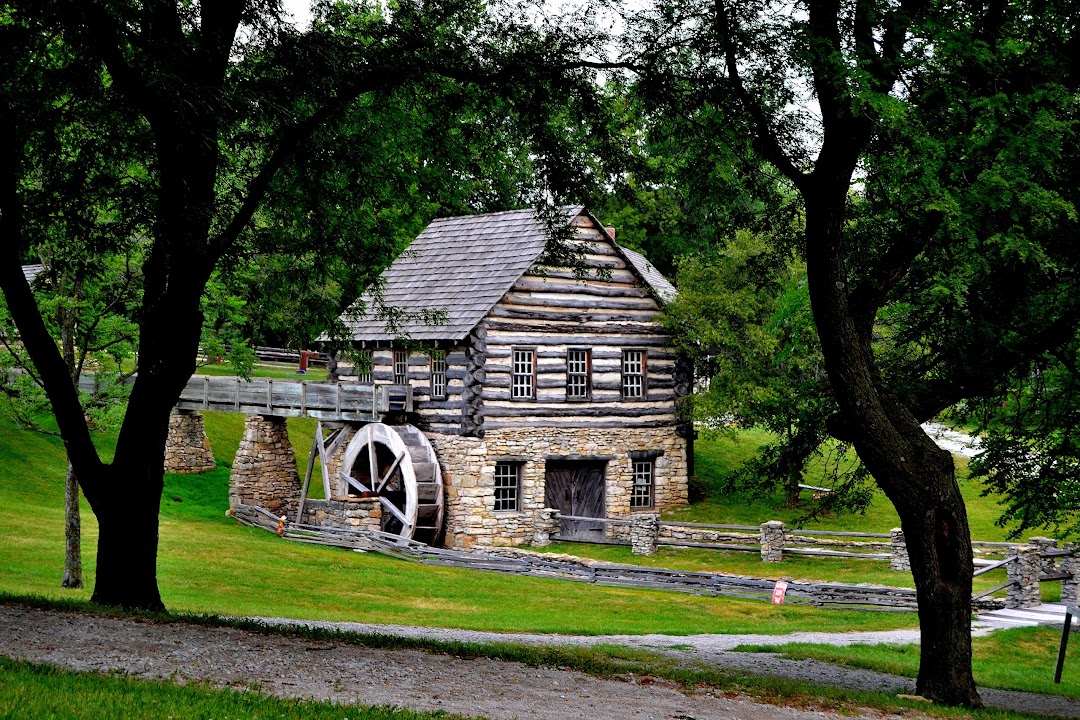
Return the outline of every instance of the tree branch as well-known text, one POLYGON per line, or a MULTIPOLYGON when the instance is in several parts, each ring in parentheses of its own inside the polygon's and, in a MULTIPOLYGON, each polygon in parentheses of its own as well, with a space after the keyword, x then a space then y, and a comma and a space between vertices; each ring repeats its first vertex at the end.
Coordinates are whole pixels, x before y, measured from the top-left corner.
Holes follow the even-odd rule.
POLYGON ((11 315, 20 333, 22 342, 39 373, 62 434, 69 457, 89 484, 88 490, 92 492, 98 480, 101 463, 91 439, 77 392, 71 382, 68 368, 48 331, 38 308, 32 291, 22 271, 20 253, 23 246, 21 201, 18 195, 19 167, 19 135, 9 107, 0 106, 0 136, 8 139, 0 150, 0 283, 11 315))

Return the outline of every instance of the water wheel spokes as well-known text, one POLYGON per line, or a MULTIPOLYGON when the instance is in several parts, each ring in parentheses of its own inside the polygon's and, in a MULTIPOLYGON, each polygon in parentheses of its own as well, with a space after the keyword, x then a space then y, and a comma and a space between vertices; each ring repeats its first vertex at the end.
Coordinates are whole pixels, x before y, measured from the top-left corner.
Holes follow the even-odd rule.
POLYGON ((343 460, 341 475, 348 485, 364 495, 377 499, 384 509, 383 530, 407 538, 412 538, 416 526, 417 514, 417 481, 411 459, 405 443, 394 429, 380 423, 370 423, 362 427, 353 437, 346 448, 343 460), (368 460, 363 463, 362 456, 366 451, 368 460))

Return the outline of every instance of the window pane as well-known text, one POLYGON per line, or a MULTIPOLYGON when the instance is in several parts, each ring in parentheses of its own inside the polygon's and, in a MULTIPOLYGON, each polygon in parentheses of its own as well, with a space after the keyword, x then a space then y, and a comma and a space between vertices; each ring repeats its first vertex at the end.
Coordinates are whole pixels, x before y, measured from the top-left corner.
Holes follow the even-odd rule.
POLYGON ((632 508, 639 507, 653 507, 653 475, 654 465, 652 461, 633 461, 633 484, 629 503, 632 508))
POLYGON ((534 356, 532 350, 522 350, 514 349, 512 363, 512 379, 511 398, 533 398, 534 376, 534 356))
POLYGON ((567 398, 589 398, 589 351, 584 349, 570 349, 567 354, 567 398))
POLYGON ((519 489, 520 465, 516 463, 496 463, 494 482, 494 511, 515 511, 519 509, 519 489))
POLYGON ((435 398, 446 398, 446 357, 444 351, 434 351, 431 357, 431 396, 435 398))
POLYGON ((396 350, 393 353, 394 384, 403 385, 408 384, 408 351, 396 350))
POLYGON ((622 393, 624 398, 644 398, 644 350, 625 350, 623 354, 622 381, 622 393))
POLYGON ((359 354, 357 370, 357 374, 358 382, 368 384, 372 383, 372 352, 369 350, 360 350, 359 354))

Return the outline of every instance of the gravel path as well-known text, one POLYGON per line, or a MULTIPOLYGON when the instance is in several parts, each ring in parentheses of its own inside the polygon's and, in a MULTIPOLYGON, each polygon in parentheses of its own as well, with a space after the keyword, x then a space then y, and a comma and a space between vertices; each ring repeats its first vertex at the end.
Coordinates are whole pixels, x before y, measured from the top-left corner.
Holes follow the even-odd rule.
MULTIPOLYGON (((719 692, 684 695, 666 682, 647 678, 634 682, 605 681, 571 671, 531 668, 515 663, 483 659, 465 659, 411 650, 389 650, 265 635, 227 628, 210 628, 179 623, 157 624, 135 620, 29 608, 0 603, 0 655, 82 671, 122 672, 135 677, 207 681, 222 686, 250 688, 275 695, 432 710, 497 719, 579 720, 583 717, 658 718, 760 718, 764 720, 839 720, 837 715, 772 706, 719 692)), ((312 626, 394 635, 474 642, 507 641, 566 645, 608 643, 645 647, 696 662, 763 675, 780 675, 857 689, 912 692, 911 680, 878 673, 848 670, 817 662, 782 660, 771 656, 729 652, 734 644, 820 639, 824 634, 811 633, 783 636, 637 636, 577 637, 541 635, 507 635, 450 630, 347 623, 303 623, 312 626)), ((1069 717, 1080 717, 1080 703, 1055 697, 985 690, 982 698, 992 706, 1069 717)), ((843 642, 911 641, 891 633, 846 633, 843 642)), ((296 625, 296 621, 272 620, 279 625, 296 625)))

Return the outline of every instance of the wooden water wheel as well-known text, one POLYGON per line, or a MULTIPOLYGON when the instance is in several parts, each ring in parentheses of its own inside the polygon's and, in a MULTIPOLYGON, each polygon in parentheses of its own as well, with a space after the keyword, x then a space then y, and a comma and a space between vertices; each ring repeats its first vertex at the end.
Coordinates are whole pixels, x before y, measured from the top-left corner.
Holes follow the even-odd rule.
POLYGON ((382 525, 384 531, 431 544, 441 541, 444 512, 442 477, 434 451, 424 435, 412 425, 392 426, 379 423, 370 423, 362 426, 350 440, 343 454, 340 472, 351 494, 377 498, 384 509, 382 525))

